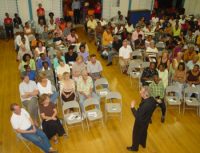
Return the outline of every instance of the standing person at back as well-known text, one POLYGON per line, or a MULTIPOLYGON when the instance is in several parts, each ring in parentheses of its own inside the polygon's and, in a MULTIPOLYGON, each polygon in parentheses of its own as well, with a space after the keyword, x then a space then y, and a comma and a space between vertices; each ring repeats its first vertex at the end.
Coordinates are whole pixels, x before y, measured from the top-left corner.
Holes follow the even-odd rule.
POLYGON ((74 15, 74 22, 75 24, 79 24, 80 22, 80 9, 81 5, 79 0, 74 0, 72 4, 72 8, 74 15))
POLYGON ((39 3, 38 6, 37 12, 38 20, 38 24, 41 19, 42 19, 45 24, 46 24, 45 15, 45 9, 43 8, 41 3, 39 3))

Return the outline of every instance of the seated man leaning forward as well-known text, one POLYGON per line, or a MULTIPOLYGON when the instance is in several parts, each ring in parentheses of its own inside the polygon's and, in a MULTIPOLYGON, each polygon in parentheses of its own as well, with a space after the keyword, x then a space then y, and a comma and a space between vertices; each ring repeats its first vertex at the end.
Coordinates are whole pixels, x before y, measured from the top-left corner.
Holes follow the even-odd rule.
POLYGON ((50 143, 46 135, 39 129, 35 126, 29 114, 25 109, 21 108, 18 104, 14 103, 10 105, 10 110, 12 111, 12 115, 10 121, 13 128, 16 132, 17 134, 21 134, 21 136, 29 141, 30 141, 37 146, 46 153, 57 153, 57 151, 56 151, 52 148, 50 143))

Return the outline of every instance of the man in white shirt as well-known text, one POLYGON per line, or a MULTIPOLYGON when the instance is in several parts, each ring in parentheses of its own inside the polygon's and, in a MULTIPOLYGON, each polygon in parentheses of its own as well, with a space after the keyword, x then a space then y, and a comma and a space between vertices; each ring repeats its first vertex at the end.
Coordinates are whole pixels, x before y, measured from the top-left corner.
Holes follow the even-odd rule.
POLYGON ((38 97, 37 99, 38 91, 37 86, 35 82, 31 80, 29 80, 29 76, 28 75, 24 75, 26 76, 23 76, 23 80, 20 84, 19 86, 20 96, 21 100, 23 104, 31 115, 31 116, 33 119, 35 124, 37 125, 38 115, 38 97))
POLYGON ((29 114, 25 109, 21 108, 18 104, 14 103, 10 105, 10 110, 13 112, 10 121, 12 126, 15 131, 19 134, 21 134, 21 136, 30 141, 37 146, 46 153, 56 153, 56 151, 52 148, 50 143, 46 135, 39 129, 34 125, 32 120, 29 114))
POLYGON ((130 45, 129 46, 127 40, 124 40, 123 43, 122 47, 119 49, 119 63, 121 67, 122 71, 122 72, 126 73, 129 63, 129 62, 131 58, 132 49, 130 45))
POLYGON ((96 56, 97 55, 94 54, 90 55, 90 60, 87 64, 87 70, 89 74, 92 78, 94 81, 100 78, 101 78, 102 67, 101 63, 97 60, 96 61, 96 56))

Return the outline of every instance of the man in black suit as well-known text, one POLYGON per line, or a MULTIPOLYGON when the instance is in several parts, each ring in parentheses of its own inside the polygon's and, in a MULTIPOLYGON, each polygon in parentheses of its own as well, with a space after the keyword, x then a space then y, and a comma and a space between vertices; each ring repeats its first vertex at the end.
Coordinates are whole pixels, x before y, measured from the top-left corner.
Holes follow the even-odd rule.
POLYGON ((132 146, 126 148, 130 151, 138 151, 140 144, 144 149, 146 146, 146 142, 148 126, 150 122, 152 115, 156 107, 156 102, 154 98, 150 96, 149 88, 146 86, 145 86, 141 88, 140 93, 142 100, 137 110, 135 109, 136 101, 134 100, 132 101, 131 106, 131 110, 133 114, 135 117, 135 123, 133 128, 132 139, 132 146))

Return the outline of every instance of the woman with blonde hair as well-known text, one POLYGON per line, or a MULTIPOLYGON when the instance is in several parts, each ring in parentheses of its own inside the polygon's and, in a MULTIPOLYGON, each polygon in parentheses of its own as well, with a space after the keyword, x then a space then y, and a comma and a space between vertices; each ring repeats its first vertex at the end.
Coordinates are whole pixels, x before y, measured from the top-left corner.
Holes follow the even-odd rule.
POLYGON ((57 116, 57 112, 55 104, 51 103, 50 100, 49 95, 47 94, 42 94, 39 99, 39 106, 40 114, 42 121, 42 128, 47 137, 50 139, 53 137, 55 143, 58 143, 57 135, 60 136, 61 136, 65 135, 65 131, 57 116))
POLYGON ((79 76, 80 77, 83 70, 86 70, 86 65, 84 64, 83 57, 82 56, 78 56, 76 59, 76 61, 72 66, 72 76, 75 81, 78 80, 79 76))
POLYGON ((38 78, 38 81, 37 86, 39 91, 39 95, 45 94, 49 95, 52 103, 56 104, 58 96, 59 96, 57 91, 53 91, 53 87, 50 81, 51 80, 48 80, 45 73, 41 73, 38 78))
POLYGON ((66 72, 64 72, 62 76, 62 80, 60 84, 60 91, 62 100, 65 102, 71 101, 75 99, 75 84, 74 80, 70 79, 70 73, 66 72))
POLYGON ((158 65, 157 63, 158 67, 162 64, 164 66, 165 70, 166 68, 169 69, 170 65, 170 63, 169 54, 167 50, 165 50, 161 53, 163 54, 158 58, 158 65))

